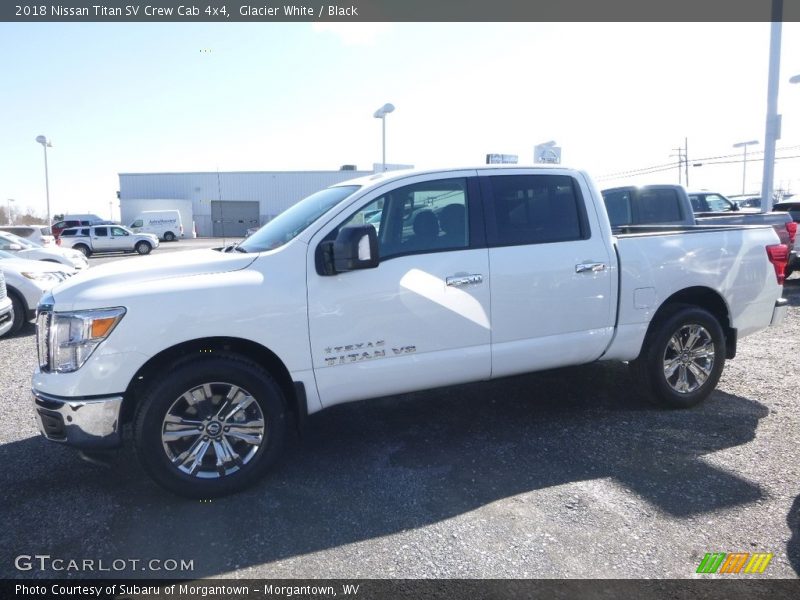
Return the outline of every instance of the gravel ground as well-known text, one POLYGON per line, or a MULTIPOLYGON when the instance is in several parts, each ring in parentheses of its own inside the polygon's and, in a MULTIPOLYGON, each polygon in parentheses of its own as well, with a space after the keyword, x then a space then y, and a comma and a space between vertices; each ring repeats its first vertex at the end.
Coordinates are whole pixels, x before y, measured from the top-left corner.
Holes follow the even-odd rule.
POLYGON ((796 274, 784 290, 792 305, 783 325, 741 340, 738 357, 728 363, 717 392, 701 406, 687 411, 663 411, 646 405, 622 364, 597 364, 339 406, 312 417, 303 439, 291 439, 284 461, 265 480, 243 494, 210 502, 188 502, 162 491, 145 476, 128 449, 110 455, 110 469, 81 461, 74 451, 45 441, 38 435, 29 398, 29 381, 36 359, 33 326, 0 341, 0 392, 9 409, 0 422, 2 509, 0 513, 0 577, 103 576, 96 572, 18 571, 13 564, 19 554, 48 554, 55 558, 112 561, 120 559, 192 560, 194 568, 167 573, 136 566, 109 575, 142 577, 399 578, 697 578, 695 571, 705 552, 772 552, 775 556, 762 577, 796 579, 800 569, 800 471, 797 358, 800 354, 800 280, 796 274))

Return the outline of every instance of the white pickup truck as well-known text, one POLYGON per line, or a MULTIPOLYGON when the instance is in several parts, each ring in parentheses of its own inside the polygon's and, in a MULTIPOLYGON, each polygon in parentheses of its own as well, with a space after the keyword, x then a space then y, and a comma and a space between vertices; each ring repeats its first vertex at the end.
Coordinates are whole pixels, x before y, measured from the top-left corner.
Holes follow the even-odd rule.
POLYGON ((613 236, 601 194, 585 172, 561 168, 483 167, 468 169, 384 173, 335 185, 299 202, 238 245, 94 267, 57 286, 40 304, 37 322, 39 365, 33 376, 33 398, 42 433, 49 439, 86 449, 120 446, 125 423, 147 472, 164 487, 184 496, 207 498, 239 490, 257 480, 279 456, 290 420, 301 424, 307 415, 339 403, 601 360, 630 361, 643 384, 641 393, 669 407, 689 407, 708 397, 718 382, 725 360, 734 356, 738 339, 781 321, 787 311, 781 285, 787 253, 771 227, 714 227, 638 228, 636 233, 613 236))
POLYGON ((136 252, 141 255, 146 255, 159 245, 159 240, 156 235, 148 233, 135 233, 122 226, 111 224, 100 224, 63 229, 60 234, 58 243, 63 248, 72 248, 80 252, 87 257, 96 252, 136 252))

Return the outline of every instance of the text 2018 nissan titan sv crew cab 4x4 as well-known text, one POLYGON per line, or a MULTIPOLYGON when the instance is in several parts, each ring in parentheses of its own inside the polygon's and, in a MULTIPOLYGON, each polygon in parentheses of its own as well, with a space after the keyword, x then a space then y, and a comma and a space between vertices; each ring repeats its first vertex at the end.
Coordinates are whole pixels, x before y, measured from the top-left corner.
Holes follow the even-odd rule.
POLYGON ((565 168, 485 167, 385 173, 342 183, 316 193, 288 209, 238 245, 94 267, 57 286, 39 305, 37 333, 39 365, 33 376, 33 399, 42 432, 48 439, 89 450, 121 445, 123 426, 129 423, 139 458, 154 480, 177 494, 205 498, 230 493, 251 484, 275 462, 282 448, 291 412, 300 424, 306 415, 340 403, 601 360, 631 361, 644 394, 669 407, 691 407, 715 389, 726 359, 734 356, 738 339, 780 322, 787 310, 781 295, 787 250, 770 226, 654 227, 613 235, 600 192, 585 172, 565 168))

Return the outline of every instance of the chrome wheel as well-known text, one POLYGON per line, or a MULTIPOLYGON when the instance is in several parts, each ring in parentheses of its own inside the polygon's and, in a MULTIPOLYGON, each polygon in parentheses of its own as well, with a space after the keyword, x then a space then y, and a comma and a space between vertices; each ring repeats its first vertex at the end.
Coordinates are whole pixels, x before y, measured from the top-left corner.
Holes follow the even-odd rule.
POLYGON ((202 479, 220 478, 234 473, 252 460, 265 440, 266 429, 264 415, 259 404, 247 390, 230 383, 213 382, 199 385, 188 390, 175 400, 167 411, 162 423, 161 438, 163 448, 172 465, 184 473, 202 479))
POLYGON ((714 370, 715 356, 715 347, 712 335, 705 327, 697 324, 686 324, 679 328, 668 341, 663 358, 663 371, 667 384, 676 392, 683 394, 688 394, 696 391, 706 383, 714 370))

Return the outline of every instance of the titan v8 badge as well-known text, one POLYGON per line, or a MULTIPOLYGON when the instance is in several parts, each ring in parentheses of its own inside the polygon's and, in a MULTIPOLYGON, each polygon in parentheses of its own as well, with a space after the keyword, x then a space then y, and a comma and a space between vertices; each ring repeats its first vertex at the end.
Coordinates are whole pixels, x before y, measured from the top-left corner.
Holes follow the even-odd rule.
POLYGON ((414 353, 416 350, 416 346, 403 346, 386 348, 385 340, 380 340, 373 342, 365 342, 325 348, 325 354, 332 355, 324 358, 326 366, 331 366, 347 364, 387 357, 387 350, 392 355, 397 355, 414 353))

